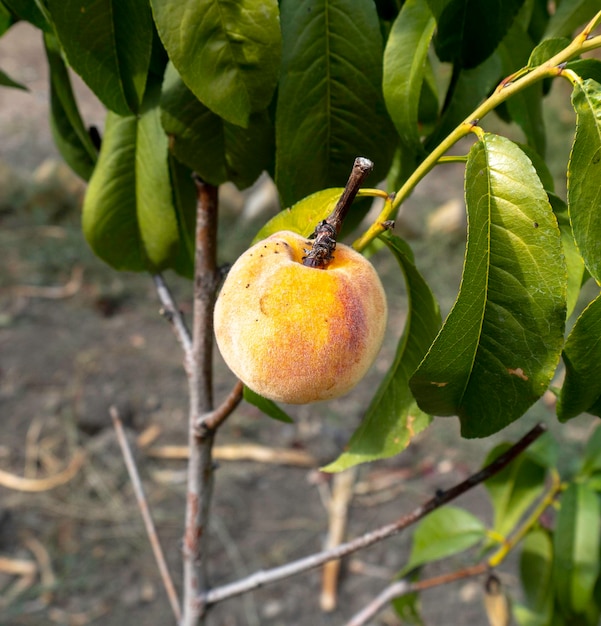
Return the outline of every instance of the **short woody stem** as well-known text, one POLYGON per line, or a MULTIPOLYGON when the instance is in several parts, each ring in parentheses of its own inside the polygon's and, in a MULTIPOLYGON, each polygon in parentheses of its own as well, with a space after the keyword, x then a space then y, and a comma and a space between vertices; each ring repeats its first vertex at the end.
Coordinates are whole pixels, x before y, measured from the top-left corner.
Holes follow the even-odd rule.
POLYGON ((331 259, 336 246, 336 240, 351 205, 364 181, 373 168, 373 162, 363 157, 357 157, 346 185, 340 198, 331 214, 317 225, 314 232, 314 240, 311 248, 303 260, 303 264, 309 267, 319 268, 323 269, 331 259))

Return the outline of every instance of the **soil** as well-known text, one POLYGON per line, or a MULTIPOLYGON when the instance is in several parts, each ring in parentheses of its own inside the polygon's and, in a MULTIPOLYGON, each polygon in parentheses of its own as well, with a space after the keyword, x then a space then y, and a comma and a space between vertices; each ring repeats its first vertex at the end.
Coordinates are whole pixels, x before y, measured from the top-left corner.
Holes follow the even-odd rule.
MULTIPOLYGON (((62 470, 78 449, 85 452, 85 462, 69 483, 39 494, 0 487, 0 556, 37 563, 31 580, 0 571, 0 625, 33 626, 52 624, 162 625, 174 623, 155 565, 108 414, 111 404, 118 407, 131 437, 140 474, 176 586, 180 584, 182 523, 185 494, 183 461, 152 458, 137 438, 155 428, 158 434, 152 446, 186 443, 186 382, 179 347, 168 323, 159 314, 159 302, 148 276, 116 273, 92 256, 81 236, 79 214, 83 186, 62 164, 52 144, 48 123, 46 66, 39 33, 21 23, 0 41, 0 68, 28 86, 29 92, 0 89, 0 251, 0 468, 16 475, 40 478, 62 470), (29 287, 63 286, 73 279, 73 294, 37 292, 29 287)), ((362 385, 340 401, 291 409, 294 425, 274 422, 243 402, 219 433, 217 445, 250 443, 303 451, 317 459, 311 468, 246 461, 220 461, 212 507, 210 570, 214 586, 319 550, 324 544, 328 519, 324 501, 333 481, 317 469, 338 455, 361 418, 371 393, 391 360, 403 320, 403 297, 391 260, 375 259, 390 288, 392 313, 388 339, 378 361, 362 385)), ((352 538, 391 521, 478 468, 487 451, 499 439, 517 440, 538 418, 554 425, 552 413, 542 402, 523 420, 488 441, 461 441, 455 419, 440 419, 397 458, 361 467, 349 512, 347 536, 352 538), (384 476, 399 477, 385 488, 375 489, 375 480, 384 476)), ((317 570, 220 604, 211 611, 210 626, 341 625, 382 590, 407 560, 411 534, 403 533, 354 556, 343 563, 337 609, 329 614, 319 610, 321 572, 317 570)), ((444 309, 451 305, 459 278, 463 247, 455 228, 434 243, 426 233, 425 210, 462 195, 461 170, 450 165, 444 176, 416 191, 403 222, 413 233, 444 309)), ((424 593, 422 603, 427 624, 487 624, 482 601, 482 580, 472 580, 424 593)), ((242 251, 265 216, 238 213, 246 198, 226 189, 222 197, 228 237, 222 236, 222 260, 230 262, 242 251)), ((86 122, 102 127, 103 109, 78 81, 77 90, 86 122)), ((490 522, 490 508, 483 489, 475 489, 457 502, 490 522)), ((215 355, 215 393, 218 401, 228 393, 235 381, 215 355)), ((167 278, 184 313, 191 313, 190 284, 170 274, 167 278)), ((590 426, 587 420, 564 429, 566 455, 580 444, 590 426)), ((500 572, 510 592, 518 594, 514 565, 500 572)), ((388 626, 401 623, 389 608, 372 623, 388 626)), ((427 570, 431 573, 453 570, 459 562, 452 560, 427 570)))

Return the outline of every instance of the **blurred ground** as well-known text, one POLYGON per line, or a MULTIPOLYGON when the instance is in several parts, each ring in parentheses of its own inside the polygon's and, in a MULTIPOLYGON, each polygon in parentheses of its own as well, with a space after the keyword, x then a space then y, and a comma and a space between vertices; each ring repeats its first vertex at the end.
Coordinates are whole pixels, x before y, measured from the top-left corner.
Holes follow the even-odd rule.
MULTIPOLYGON (((122 626, 136 622, 148 626, 173 623, 109 421, 108 406, 117 404, 133 439, 155 426, 159 433, 153 445, 185 444, 186 384, 178 345, 168 325, 158 314, 159 304, 148 276, 115 273, 93 257, 80 234, 79 209, 83 187, 57 158, 48 127, 45 59, 38 34, 26 25, 19 25, 0 41, 0 68, 29 87, 29 93, 0 88, 0 468, 22 476, 39 477, 61 471, 79 448, 85 450, 86 460, 70 483, 47 492, 31 493, 0 488, 0 555, 38 563, 31 579, 0 572, 0 625, 99 624, 122 626), (52 293, 34 288, 69 285, 52 293)), ((214 584, 230 581, 261 568, 271 567, 321 549, 328 524, 324 501, 330 481, 315 468, 335 458, 359 422, 370 393, 391 361, 403 321, 403 297, 393 261, 379 256, 375 260, 389 287, 391 309, 390 340, 363 385, 338 402, 293 409, 294 426, 273 422, 248 405, 242 405, 223 428, 217 444, 251 443, 303 451, 316 459, 315 467, 305 468, 244 461, 220 462, 213 506, 211 570, 214 584)), ((540 402, 527 417, 488 441, 461 441, 455 419, 440 419, 398 458, 361 468, 349 514, 350 538, 391 521, 478 468, 487 451, 500 439, 515 440, 540 418, 556 430, 554 414, 540 402)), ((339 609, 328 615, 319 610, 320 572, 315 571, 217 606, 208 622, 213 626, 340 625, 369 601, 406 561, 410 535, 406 532, 346 561, 340 583, 339 609)), ((415 191, 402 220, 404 232, 413 232, 416 255, 446 311, 452 303, 458 283, 463 251, 461 232, 462 167, 451 164, 415 191), (426 216, 445 203, 449 203, 428 222, 426 216)), ((143 447, 136 457, 176 584, 180 578, 180 549, 184 499, 183 462, 151 458, 143 447)), ((481 601, 481 581, 466 581, 424 594, 423 605, 427 624, 487 624, 481 601)), ((228 236, 222 235, 222 261, 232 261, 247 245, 265 214, 238 216, 242 199, 228 189, 222 200, 228 236)), ((563 453, 567 464, 587 434, 590 421, 583 419, 563 427, 563 453)), ((102 126, 103 110, 80 84, 81 108, 87 123, 102 126)), ((475 490, 457 502, 489 520, 490 512, 483 490, 475 490)), ((190 285, 174 276, 167 276, 184 312, 190 313, 190 285)), ((216 398, 224 398, 234 381, 216 356, 216 398)), ((560 168, 568 149, 556 134, 552 139, 560 168)), ((511 592, 516 582, 511 565, 500 573, 511 592)), ((558 127, 572 123, 569 114, 551 110, 558 127)), ((373 624, 399 624, 389 610, 373 624)), ((436 571, 450 571, 457 561, 443 563, 436 571)))

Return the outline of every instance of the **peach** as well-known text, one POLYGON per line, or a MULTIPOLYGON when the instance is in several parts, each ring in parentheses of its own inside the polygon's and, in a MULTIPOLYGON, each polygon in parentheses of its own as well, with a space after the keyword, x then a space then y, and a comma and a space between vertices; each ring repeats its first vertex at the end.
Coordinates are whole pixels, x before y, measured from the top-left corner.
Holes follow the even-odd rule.
POLYGON ((346 245, 338 244, 332 259, 324 269, 308 267, 301 262, 312 242, 293 232, 283 231, 274 234, 250 248, 233 265, 224 283, 216 303, 214 321, 217 344, 226 364, 249 388, 266 398, 292 404, 301 404, 335 398, 347 392, 360 381, 374 360, 381 346, 386 325, 387 311, 386 297, 380 280, 374 268, 366 258, 346 245))

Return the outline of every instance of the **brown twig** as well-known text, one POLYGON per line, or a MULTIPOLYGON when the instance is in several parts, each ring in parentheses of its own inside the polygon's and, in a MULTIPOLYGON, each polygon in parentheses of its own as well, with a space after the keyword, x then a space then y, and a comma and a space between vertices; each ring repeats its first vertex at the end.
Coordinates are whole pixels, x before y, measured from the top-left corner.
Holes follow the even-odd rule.
POLYGON ((374 163, 365 157, 356 157, 351 173, 341 196, 331 214, 317 225, 313 234, 314 238, 311 249, 307 251, 307 255, 303 259, 303 264, 309 267, 324 268, 332 258, 336 245, 336 240, 351 205, 365 179, 373 169, 374 163))
POLYGON ((172 325, 177 338, 184 352, 186 369, 189 370, 192 350, 192 339, 182 314, 176 305, 172 295, 161 274, 154 274, 153 279, 155 284, 156 290, 162 305, 161 313, 172 325))
POLYGON ((318 567, 331 560, 338 559, 370 546, 398 533, 421 519, 434 510, 451 501, 502 470, 506 466, 546 431, 545 425, 538 424, 509 449, 484 468, 448 490, 439 493, 422 505, 395 521, 330 550, 326 550, 268 570, 259 571, 243 579, 207 591, 200 600, 208 605, 216 603, 252 590, 318 567))
POLYGON ((488 563, 480 563, 474 566, 463 568, 454 572, 411 583, 405 579, 393 582, 388 586, 375 598, 359 612, 348 621, 344 626, 364 626, 395 598, 450 583, 459 580, 483 574, 489 569, 488 563))
POLYGON ((27 492, 40 492, 53 489, 72 480, 82 466, 85 458, 85 453, 81 450, 77 450, 66 468, 62 471, 56 474, 42 478, 30 478, 18 476, 2 470, 0 470, 0 485, 15 490, 27 492))
POLYGON ((200 417, 196 425, 197 435, 202 435, 201 430, 208 429, 214 432, 221 424, 236 408, 243 398, 244 384, 238 380, 230 393, 218 408, 200 417))
POLYGON ((112 406, 109 410, 115 429, 117 437, 134 491, 139 509, 143 519, 146 530, 170 604, 176 620, 181 619, 181 610, 176 592, 165 560, 164 555, 148 505, 140 477, 124 431, 122 422, 116 408, 112 406))

